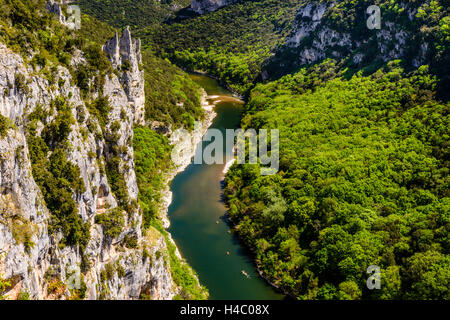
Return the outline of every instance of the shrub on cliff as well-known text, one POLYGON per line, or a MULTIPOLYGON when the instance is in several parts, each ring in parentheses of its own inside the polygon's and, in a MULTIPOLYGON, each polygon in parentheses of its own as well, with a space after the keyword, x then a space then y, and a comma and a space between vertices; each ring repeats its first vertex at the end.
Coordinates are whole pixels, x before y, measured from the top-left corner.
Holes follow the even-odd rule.
POLYGON ((95 222, 103 226, 103 232, 106 237, 113 239, 120 235, 123 229, 124 225, 124 219, 123 212, 121 208, 115 208, 110 210, 95 217, 95 222))
POLYGON ((10 126, 9 120, 7 118, 0 114, 0 138, 3 139, 5 137, 10 126))

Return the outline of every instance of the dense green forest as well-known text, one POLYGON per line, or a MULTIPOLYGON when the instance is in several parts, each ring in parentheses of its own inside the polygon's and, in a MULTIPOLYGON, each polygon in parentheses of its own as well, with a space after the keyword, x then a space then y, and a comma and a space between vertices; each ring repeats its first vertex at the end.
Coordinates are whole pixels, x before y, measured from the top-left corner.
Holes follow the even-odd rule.
POLYGON ((423 66, 411 73, 405 74, 400 61, 393 61, 368 77, 358 73, 348 80, 339 76, 336 63, 327 61, 314 69, 305 69, 274 82, 258 85, 252 92, 242 124, 248 128, 278 128, 280 132, 280 172, 273 176, 260 176, 257 166, 234 166, 226 179, 225 195, 229 206, 229 215, 242 239, 254 250, 257 263, 265 276, 288 293, 302 299, 449 299, 450 265, 449 135, 450 103, 435 100, 436 77, 430 75, 428 66, 423 66), (367 269, 371 264, 382 267, 381 290, 367 290, 367 269), (327 77, 320 77, 318 70, 326 70, 327 77))
POLYGON ((77 0, 72 3, 80 5, 84 12, 92 16, 97 17, 104 21, 110 25, 118 28, 122 28, 129 26, 133 29, 139 29, 160 24, 167 19, 174 16, 174 10, 180 9, 186 7, 190 4, 190 0, 105 0, 77 0))
POLYGON ((146 127, 137 127, 134 131, 134 145, 136 168, 136 172, 139 188, 139 199, 143 212, 144 226, 149 227, 153 219, 157 216, 159 204, 161 199, 160 191, 164 186, 164 174, 170 167, 170 154, 171 148, 168 139, 160 134, 146 127))
POLYGON ((182 126, 192 130, 195 120, 203 118, 203 110, 200 104, 199 89, 198 85, 190 79, 188 75, 180 69, 172 64, 166 59, 162 59, 154 55, 148 47, 142 52, 145 83, 146 106, 145 104, 146 119, 149 121, 159 121, 167 125, 172 125, 176 128, 182 126))
MULTIPOLYGON (((234 166, 226 179, 225 195, 229 208, 229 215, 239 235, 254 251, 257 264, 267 278, 286 292, 300 299, 450 299, 450 282, 449 233, 450 229, 449 168, 449 83, 448 60, 450 56, 450 33, 447 1, 432 1, 428 4, 417 3, 418 9, 413 22, 406 18, 400 5, 392 1, 380 1, 385 16, 404 22, 402 26, 414 34, 403 59, 384 63, 376 58, 376 51, 360 67, 350 63, 347 57, 339 61, 327 60, 308 67, 295 66, 298 71, 266 84, 259 84, 252 90, 242 123, 243 128, 280 129, 280 171, 276 176, 262 177, 257 166, 234 166), (381 266, 381 290, 367 290, 367 268, 371 265, 381 266), (413 51, 425 40, 431 49, 423 65, 417 69, 412 66, 413 51)), ((367 2, 342 1, 325 16, 334 27, 348 28, 357 40, 368 34, 361 21, 357 22, 357 13, 367 2)), ((291 72, 290 63, 295 63, 295 53, 289 51, 279 58, 278 76, 291 72)))

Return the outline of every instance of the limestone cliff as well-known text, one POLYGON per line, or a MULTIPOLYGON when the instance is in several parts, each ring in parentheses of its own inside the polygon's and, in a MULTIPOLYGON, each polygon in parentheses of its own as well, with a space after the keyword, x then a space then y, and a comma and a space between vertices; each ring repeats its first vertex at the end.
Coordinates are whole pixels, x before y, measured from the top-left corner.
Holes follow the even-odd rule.
POLYGON ((346 58, 356 67, 376 62, 385 62, 395 59, 403 59, 407 57, 410 62, 415 68, 423 64, 429 51, 427 42, 422 42, 421 46, 417 48, 415 44, 418 32, 413 30, 420 25, 414 20, 420 3, 403 2, 395 9, 383 5, 380 14, 380 29, 376 28, 371 29, 367 27, 367 21, 371 16, 366 12, 370 4, 362 2, 355 4, 351 2, 339 0, 333 1, 315 1, 306 1, 298 11, 293 26, 293 31, 286 39, 284 45, 279 47, 271 58, 266 61, 262 73, 263 79, 288 73, 296 70, 300 67, 319 62, 327 58, 332 58, 338 60, 346 58), (347 21, 346 16, 353 17, 347 21), (400 14, 394 13, 396 9, 400 14))
POLYGON ((140 39, 132 39, 130 30, 127 26, 120 40, 117 33, 115 35, 103 48, 109 56, 113 68, 120 71, 119 80, 124 89, 133 110, 134 122, 138 124, 144 124, 145 91, 144 90, 144 71, 139 70, 142 63, 141 48, 141 43, 140 39))
MULTIPOLYGON (((29 66, 20 55, 12 51, 4 44, 0 43, 0 114, 8 119, 11 125, 4 137, 0 136, 0 278, 10 282, 7 292, 0 293, 11 299, 15 299, 24 291, 33 299, 66 299, 73 298, 96 299, 137 299, 141 297, 156 299, 171 299, 181 290, 173 282, 169 264, 168 251, 164 237, 156 229, 142 230, 142 218, 137 200, 138 190, 134 168, 134 154, 131 142, 133 138, 133 126, 144 122, 144 78, 139 66, 141 62, 139 41, 131 38, 130 32, 127 28, 121 38, 117 35, 106 44, 104 49, 108 54, 115 73, 107 74, 101 87, 88 98, 84 98, 67 68, 60 65, 55 69, 54 79, 49 79, 40 72, 40 67, 29 66), (34 126, 33 137, 44 137, 48 132, 48 128, 60 122, 58 100, 70 106, 70 117, 77 120, 70 124, 68 137, 61 148, 71 166, 79 169, 79 176, 82 185, 72 191, 72 198, 76 205, 76 211, 89 232, 86 246, 69 245, 63 230, 53 227, 55 218, 48 206, 34 176, 30 154, 30 127, 34 126), (113 191, 105 167, 112 156, 118 159, 116 172, 126 182, 125 191, 128 197, 128 207, 126 211, 119 204, 120 200, 113 191), (99 222, 98 217, 115 211, 123 222, 117 235, 107 234, 107 224, 99 222), (102 96, 107 99, 110 110, 103 124, 91 112, 93 102, 102 96)), ((87 63, 83 52, 77 52, 71 61, 74 69, 87 63)), ((58 18, 63 22, 60 10, 58 18)))

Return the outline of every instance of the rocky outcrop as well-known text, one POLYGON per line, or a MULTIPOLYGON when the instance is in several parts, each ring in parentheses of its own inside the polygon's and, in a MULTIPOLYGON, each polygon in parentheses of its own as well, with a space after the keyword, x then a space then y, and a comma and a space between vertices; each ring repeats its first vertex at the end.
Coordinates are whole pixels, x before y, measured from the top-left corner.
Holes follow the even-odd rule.
POLYGON ((413 38, 417 32, 411 32, 418 3, 403 3, 399 5, 402 10, 404 17, 398 17, 381 13, 381 29, 368 29, 366 24, 368 17, 365 7, 358 7, 351 3, 346 3, 350 8, 340 6, 340 0, 325 2, 316 0, 307 2, 298 10, 293 26, 293 31, 286 39, 285 44, 277 49, 274 55, 265 62, 262 73, 263 79, 276 77, 296 70, 300 67, 319 62, 327 58, 332 58, 338 60, 349 57, 355 66, 359 66, 377 61, 384 62, 405 57, 408 51, 416 53, 410 63, 416 67, 424 63, 428 47, 426 43, 419 51, 414 46, 413 38), (356 16, 355 20, 345 27, 339 24, 339 18, 343 11, 356 16), (410 22, 411 26, 407 27, 405 20, 410 22), (356 7, 357 13, 353 12, 356 7))
POLYGON ((24 135, 17 130, 10 129, 6 138, 0 141, 0 184, 1 188, 0 201, 0 275, 7 279, 14 279, 13 284, 14 286, 8 296, 15 299, 19 293, 25 290, 34 293, 35 297, 42 297, 41 279, 49 262, 44 258, 51 245, 51 240, 48 234, 47 222, 49 218, 49 213, 43 204, 39 189, 32 177, 29 159, 26 150, 26 141, 24 135), (34 245, 30 248, 25 242, 25 236, 28 236, 34 245))
POLYGON ((61 24, 66 24, 66 18, 63 13, 61 5, 59 2, 53 0, 49 0, 46 5, 47 10, 52 13, 54 13, 57 17, 61 24))
MULTIPOLYGON (((113 239, 106 236, 102 226, 96 223, 95 217, 117 207, 117 202, 103 168, 113 148, 121 150, 119 174, 123 175, 130 200, 136 200, 138 191, 134 167, 134 154, 130 142, 133 138, 133 125, 143 122, 143 102, 145 98, 143 88, 143 72, 139 70, 140 56, 140 45, 126 30, 121 39, 115 38, 106 44, 108 50, 118 48, 119 56, 110 55, 111 60, 119 75, 113 74, 107 75, 101 91, 108 100, 111 109, 103 129, 96 117, 91 115, 69 71, 62 66, 58 66, 52 82, 39 72, 26 64, 20 55, 16 54, 0 43, 0 113, 13 124, 4 138, 0 138, 0 277, 9 281, 11 285, 7 292, 1 293, 12 299, 25 292, 33 299, 65 299, 77 297, 82 292, 85 299, 137 299, 142 295, 156 299, 172 299, 179 289, 173 282, 168 261, 168 250, 163 236, 154 229, 150 240, 148 232, 141 229, 142 219, 139 206, 128 212, 122 212, 124 225, 119 235, 113 239), (83 251, 77 246, 63 245, 63 231, 50 231, 51 212, 47 209, 42 192, 34 180, 27 142, 27 126, 34 111, 41 107, 46 115, 37 122, 36 134, 41 135, 45 123, 53 123, 57 111, 51 108, 52 101, 62 98, 71 106, 72 115, 77 121, 71 125, 66 148, 67 160, 80 169, 80 176, 85 192, 73 194, 79 216, 90 226, 88 243, 83 251), (114 133, 117 139, 113 142, 105 138, 114 133), (126 245, 128 239, 133 239, 134 245, 126 245), (71 287, 72 279, 78 284, 71 287)), ((82 52, 75 52, 72 61, 73 65, 86 63, 82 52)))
POLYGON ((220 8, 236 2, 238 1, 236 0, 192 0, 191 5, 191 9, 197 13, 202 14, 215 11, 220 8))
POLYGON ((109 56, 113 68, 119 72, 119 80, 124 89, 133 112, 134 122, 138 124, 144 124, 145 120, 145 104, 144 71, 140 70, 142 62, 141 49, 141 43, 140 39, 133 39, 129 28, 127 27, 124 31, 122 37, 119 39, 117 32, 113 38, 107 42, 103 49, 109 56))
POLYGON ((286 40, 287 45, 295 47, 299 46, 301 41, 306 37, 311 35, 312 32, 316 30, 320 23, 324 15, 326 10, 334 5, 334 3, 327 3, 320 2, 316 3, 308 3, 304 6, 299 9, 296 15, 294 26, 294 30, 286 40))

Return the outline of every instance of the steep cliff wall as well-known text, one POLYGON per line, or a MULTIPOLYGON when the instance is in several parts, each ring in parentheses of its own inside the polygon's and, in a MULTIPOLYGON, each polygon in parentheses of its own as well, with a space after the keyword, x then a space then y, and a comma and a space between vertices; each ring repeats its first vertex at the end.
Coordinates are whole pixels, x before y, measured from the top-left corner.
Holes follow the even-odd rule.
MULTIPOLYGON (((0 42, 0 113, 10 124, 6 135, 0 138, 0 277, 11 282, 5 296, 14 300, 22 293, 28 293, 32 299, 62 299, 75 298, 98 299, 137 299, 141 297, 156 299, 172 299, 180 290, 173 282, 169 264, 168 251, 164 237, 156 229, 142 230, 142 218, 137 201, 138 191, 134 169, 134 156, 131 142, 133 138, 133 126, 144 122, 144 88, 143 73, 140 69, 140 42, 131 38, 128 28, 121 38, 114 37, 104 47, 115 71, 105 76, 102 84, 91 96, 83 98, 69 70, 60 65, 55 68, 54 79, 47 79, 38 66, 32 67, 5 45, 0 42), (49 210, 50 201, 59 201, 61 210, 73 200, 76 215, 69 219, 81 219, 79 225, 83 230, 83 240, 74 241, 70 238, 80 232, 69 233, 63 228, 70 222, 49 210), (67 185, 59 178, 57 188, 70 190, 71 199, 52 199, 47 189, 51 187, 47 180, 56 177, 58 170, 70 170, 80 176, 73 179, 80 182, 76 187, 67 185), (109 112, 103 122, 93 113, 93 106, 102 98, 106 99, 109 112), (37 164, 34 153, 37 141, 46 144, 47 157, 37 164), (122 190, 127 196, 126 204, 112 187, 117 179, 126 182, 122 190), (68 124, 67 137, 59 142, 62 127, 68 124), (56 159, 61 154, 66 156, 61 160, 64 166, 58 169, 56 159), (107 173, 111 164, 116 165, 114 175, 107 173), (47 176, 36 176, 43 171, 47 176)), ((86 64, 84 52, 77 52, 72 60, 72 66, 75 70, 86 64)))
POLYGON ((384 1, 380 3, 380 29, 367 27, 367 21, 370 16, 366 11, 372 3, 362 1, 355 4, 349 1, 340 0, 341 1, 306 1, 298 11, 294 23, 294 29, 286 39, 284 45, 279 47, 271 58, 266 61, 263 70, 263 79, 280 76, 293 71, 302 66, 315 63, 327 58, 332 58, 337 60, 348 58, 351 65, 358 67, 379 62, 383 63, 395 59, 404 59, 413 66, 417 67, 423 64, 430 53, 427 43, 419 30, 424 23, 415 18, 421 3, 412 3, 404 2, 394 5, 384 1), (422 45, 416 46, 419 41, 422 45))
POLYGON ((140 39, 132 39, 130 30, 127 26, 120 40, 117 33, 103 48, 109 56, 112 65, 114 69, 121 72, 119 78, 120 83, 123 87, 133 111, 134 123, 139 124, 144 124, 145 102, 144 77, 144 71, 141 71, 142 58, 141 51, 141 43, 140 39))

